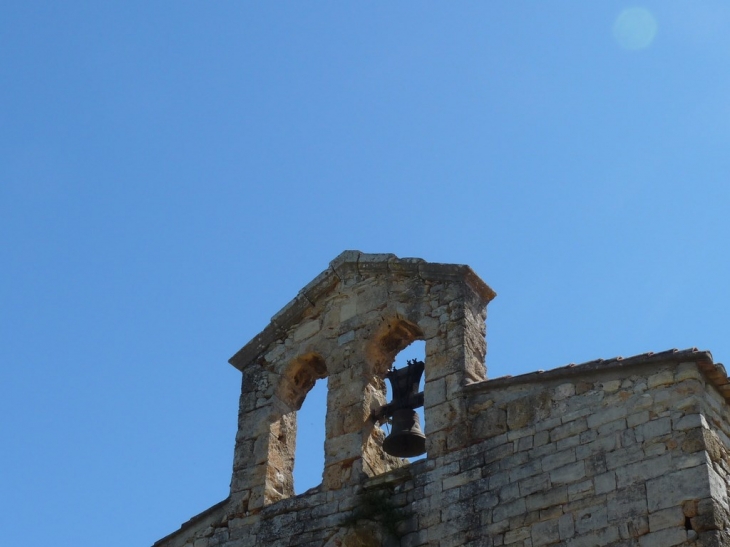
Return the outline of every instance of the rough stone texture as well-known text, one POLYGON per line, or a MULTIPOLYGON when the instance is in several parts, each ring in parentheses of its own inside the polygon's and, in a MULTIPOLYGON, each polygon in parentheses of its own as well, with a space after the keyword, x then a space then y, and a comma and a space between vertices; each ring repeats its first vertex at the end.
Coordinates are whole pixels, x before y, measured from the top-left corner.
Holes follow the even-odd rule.
POLYGON ((730 395, 730 385, 722 365, 714 364, 708 352, 685 350, 573 365, 550 371, 486 380, 485 307, 495 294, 466 266, 430 264, 420 260, 345 251, 274 317, 269 325, 230 360, 243 376, 230 497, 183 524, 180 530, 155 543, 155 547, 362 546, 597 547, 730 546, 730 410, 725 397, 730 395), (370 417, 385 403, 384 375, 398 352, 415 340, 426 340, 425 423, 428 458, 412 464, 382 452, 383 432, 370 417), (296 413, 316 379, 328 378, 325 456, 322 485, 294 497, 292 475, 296 434, 296 413))

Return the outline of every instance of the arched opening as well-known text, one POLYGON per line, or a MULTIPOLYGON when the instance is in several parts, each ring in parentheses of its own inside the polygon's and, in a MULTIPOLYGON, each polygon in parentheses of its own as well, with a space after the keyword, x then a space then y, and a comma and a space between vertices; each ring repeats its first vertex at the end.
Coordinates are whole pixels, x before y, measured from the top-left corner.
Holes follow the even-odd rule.
POLYGON ((309 353, 298 357, 290 362, 280 379, 277 394, 282 417, 272 425, 269 438, 269 447, 267 461, 267 490, 272 497, 269 502, 283 499, 317 485, 321 480, 324 458, 324 426, 326 410, 321 409, 321 405, 326 405, 326 382, 320 381, 327 377, 327 369, 323 358, 315 353, 309 353), (308 404, 302 413, 302 407, 306 400, 308 404), (316 438, 319 438, 319 447, 316 448, 316 438), (295 482, 295 474, 302 478, 295 482))
POLYGON ((294 493, 298 495, 321 484, 325 458, 324 446, 325 440, 325 426, 327 406, 327 379, 322 379, 317 381, 307 395, 300 409, 296 414, 297 428, 293 475, 294 483, 294 493))
MULTIPOLYGON (((383 446, 391 429, 385 422, 393 416, 392 412, 405 410, 394 408, 388 390, 390 381, 385 378, 399 355, 397 367, 407 366, 407 359, 417 359, 425 362, 425 347, 423 343, 424 333, 418 325, 400 316, 392 316, 383 321, 365 349, 366 359, 369 366, 370 381, 366 403, 372 412, 370 436, 363 450, 363 471, 370 476, 375 476, 407 464, 409 460, 384 451, 383 446)), ((402 423, 403 413, 399 412, 399 419, 402 423)), ((388 444, 392 444, 396 441, 392 437, 388 444)), ((411 453, 410 449, 404 452, 411 453)), ((415 448, 421 443, 417 442, 415 448)))

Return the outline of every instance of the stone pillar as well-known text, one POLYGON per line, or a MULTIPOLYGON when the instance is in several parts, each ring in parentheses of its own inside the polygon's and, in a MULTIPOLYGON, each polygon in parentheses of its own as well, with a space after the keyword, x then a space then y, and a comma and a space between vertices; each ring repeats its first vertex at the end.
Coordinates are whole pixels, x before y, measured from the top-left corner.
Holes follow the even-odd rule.
POLYGON ((486 379, 485 357, 486 353, 485 326, 487 300, 476 292, 466 283, 451 283, 432 287, 432 293, 439 298, 432 319, 438 319, 438 327, 433 333, 426 333, 426 378, 424 400, 427 441, 427 452, 430 457, 437 457, 447 452, 465 447, 469 442, 469 432, 465 399, 461 389, 464 385, 486 379))
POLYGON ((340 489, 343 485, 358 482, 359 474, 362 470, 361 456, 366 432, 362 429, 368 418, 364 412, 362 396, 365 388, 365 382, 361 371, 345 362, 335 372, 330 374, 327 398, 325 453, 325 465, 323 483, 325 490, 340 489))
POLYGON ((300 409, 305 397, 317 380, 326 376, 326 367, 323 360, 318 354, 309 353, 293 359, 279 375, 257 364, 250 365, 245 371, 240 404, 238 427, 234 457, 234 469, 231 487, 232 506, 236 512, 256 511, 269 504, 294 495, 293 472, 296 443, 296 412, 300 409))
POLYGON ((233 473, 230 490, 232 512, 240 515, 259 509, 265 505, 265 494, 268 471, 267 459, 269 451, 270 431, 272 423, 275 419, 273 405, 271 399, 273 392, 268 373, 257 364, 248 367, 243 377, 242 388, 239 406, 238 427, 234 452, 233 473))
POLYGON ((359 484, 363 475, 372 476, 402 465, 400 459, 389 456, 382 452, 383 433, 371 419, 371 414, 385 403, 385 387, 382 379, 368 372, 370 368, 363 360, 362 341, 351 340, 346 343, 352 346, 352 354, 345 351, 340 355, 347 355, 329 375, 326 425, 324 486, 326 490, 338 489, 346 485, 359 484))

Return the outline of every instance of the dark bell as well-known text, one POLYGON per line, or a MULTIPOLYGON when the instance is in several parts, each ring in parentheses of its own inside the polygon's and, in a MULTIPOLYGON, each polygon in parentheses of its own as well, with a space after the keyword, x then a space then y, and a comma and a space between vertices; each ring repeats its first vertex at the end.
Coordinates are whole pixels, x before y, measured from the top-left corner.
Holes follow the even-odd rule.
POLYGON ((424 362, 414 359, 408 361, 408 366, 398 370, 393 368, 385 376, 391 383, 393 401, 381 408, 381 417, 392 417, 392 432, 383 440, 383 450, 392 456, 405 458, 418 456, 426 452, 425 442, 426 438, 420 427, 419 418, 414 409, 423 405, 423 393, 418 393, 419 382, 425 367, 424 362))
POLYGON ((392 419, 392 432, 383 440, 383 448, 385 452, 393 456, 406 458, 418 456, 426 452, 425 443, 426 438, 421 429, 418 415, 413 409, 405 408, 394 411, 392 419))

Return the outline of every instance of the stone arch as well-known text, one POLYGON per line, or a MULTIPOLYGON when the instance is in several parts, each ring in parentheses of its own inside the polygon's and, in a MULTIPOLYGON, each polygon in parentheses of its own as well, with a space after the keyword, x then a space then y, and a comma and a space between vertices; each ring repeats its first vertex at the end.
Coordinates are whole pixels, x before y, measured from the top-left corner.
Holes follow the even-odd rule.
POLYGON ((279 377, 274 407, 273 420, 269 429, 267 454, 266 493, 265 504, 293 496, 295 492, 293 474, 296 451, 297 423, 297 413, 316 381, 327 377, 327 369, 324 359, 317 353, 311 352, 294 358, 279 377))
MULTIPOLYGON (((365 361, 367 372, 367 383, 365 387, 365 395, 364 404, 373 413, 387 403, 385 375, 393 364, 397 355, 415 341, 424 339, 424 334, 422 330, 417 324, 398 315, 394 315, 384 319, 379 327, 365 344, 365 361)), ((405 461, 391 456, 385 453, 381 447, 386 433, 372 422, 364 441, 362 453, 363 463, 363 471, 370 476, 377 475, 399 466, 404 465, 405 461)))
POLYGON ((325 361, 318 353, 312 352, 297 357, 291 361, 281 374, 277 394, 279 400, 292 410, 299 410, 306 396, 312 388, 317 380, 326 378, 328 373, 325 361))
POLYGON ((366 350, 366 354, 371 374, 382 380, 394 361, 397 354, 416 340, 424 340, 424 331, 415 323, 398 316, 393 316, 385 319, 370 341, 366 350))
POLYGON ((327 367, 322 354, 312 351, 299 355, 281 362, 281 367, 272 367, 270 362, 263 359, 251 363, 244 372, 239 410, 238 429, 234 454, 234 471, 231 483, 232 504, 230 508, 231 514, 244 514, 248 511, 257 511, 267 505, 294 495, 293 469, 295 456, 297 423, 296 413, 316 381, 327 376, 327 367))

